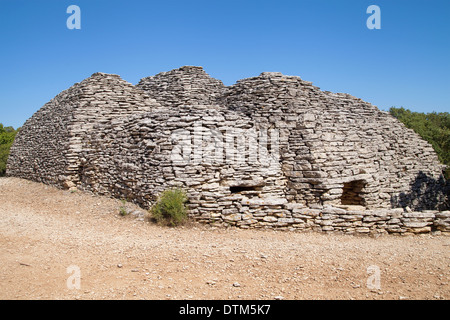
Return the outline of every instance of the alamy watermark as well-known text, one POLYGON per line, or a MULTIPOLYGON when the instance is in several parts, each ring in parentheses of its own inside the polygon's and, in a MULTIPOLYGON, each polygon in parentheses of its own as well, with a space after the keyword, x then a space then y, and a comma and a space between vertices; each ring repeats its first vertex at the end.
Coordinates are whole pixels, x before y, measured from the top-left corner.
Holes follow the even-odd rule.
POLYGON ((380 290, 381 288, 381 272, 379 266, 375 265, 370 265, 372 266, 367 267, 367 274, 369 274, 369 277, 367 278, 366 285, 369 290, 380 290))
POLYGON ((201 122, 194 123, 193 130, 179 129, 174 131, 171 136, 171 141, 174 146, 171 153, 171 160, 174 165, 201 164, 234 164, 239 165, 243 164, 264 166, 268 167, 279 163, 279 144, 280 139, 279 130, 275 129, 253 128, 248 129, 229 127, 223 130, 214 129, 203 126, 201 122))
POLYGON ((68 267, 67 266, 66 272, 71 275, 67 278, 66 284, 67 288, 71 290, 77 289, 78 291, 81 287, 81 272, 80 268, 76 265, 72 265, 68 267))
MULTIPOLYGON (((66 13, 71 15, 66 19, 66 24, 67 28, 71 30, 76 29, 81 29, 81 10, 79 6, 75 5, 71 5, 67 8, 66 13)), ((370 15, 366 21, 367 28, 371 30, 376 29, 381 29, 381 8, 377 5, 371 5, 367 8, 366 13, 370 15)))
POLYGON ((79 6, 75 5, 71 5, 67 8, 66 13, 71 14, 68 18, 67 17, 66 24, 67 28, 71 30, 76 29, 81 29, 81 10, 79 6))
POLYGON ((366 12, 367 14, 371 14, 368 18, 366 22, 366 24, 367 28, 371 30, 376 29, 381 29, 381 10, 379 6, 375 5, 371 5, 367 8, 366 12))

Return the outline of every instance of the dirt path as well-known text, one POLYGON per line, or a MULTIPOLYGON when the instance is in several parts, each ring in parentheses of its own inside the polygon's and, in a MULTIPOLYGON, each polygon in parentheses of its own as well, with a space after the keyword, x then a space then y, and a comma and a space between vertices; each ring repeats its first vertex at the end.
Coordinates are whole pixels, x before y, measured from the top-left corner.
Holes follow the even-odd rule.
POLYGON ((173 229, 156 226, 129 216, 123 217, 119 215, 120 202, 110 198, 94 196, 80 192, 71 193, 37 183, 15 178, 0 178, 0 299, 276 299, 450 299, 450 237, 432 235, 400 237, 396 236, 383 236, 379 238, 256 230, 214 229, 204 226, 191 226, 173 229), (81 276, 77 282, 78 270, 81 276))

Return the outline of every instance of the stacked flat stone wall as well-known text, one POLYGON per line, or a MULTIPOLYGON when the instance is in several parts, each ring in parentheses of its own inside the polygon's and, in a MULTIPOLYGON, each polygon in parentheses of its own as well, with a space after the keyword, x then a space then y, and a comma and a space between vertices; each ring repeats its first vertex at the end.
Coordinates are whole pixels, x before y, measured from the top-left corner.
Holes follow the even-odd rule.
POLYGON ((12 147, 7 168, 7 174, 49 184, 66 187, 76 186, 79 180, 80 152, 85 149, 84 139, 94 133, 94 125, 109 122, 113 119, 149 111, 155 106, 159 106, 156 101, 148 98, 141 90, 136 88, 131 84, 123 80, 119 76, 100 73, 95 73, 90 77, 62 92, 36 112, 23 126, 12 147))
POLYGON ((437 156, 431 146, 410 129, 406 129, 398 120, 368 103, 347 94, 335 94, 322 91, 310 83, 294 76, 285 76, 279 73, 263 73, 258 77, 241 80, 235 85, 228 88, 224 96, 223 104, 232 109, 250 115, 257 124, 275 128, 280 130, 281 164, 288 181, 287 199, 308 205, 317 204, 341 204, 343 198, 353 204, 360 204, 370 208, 400 206, 409 206, 415 209, 441 209, 446 207, 445 200, 448 195, 442 176, 444 166, 439 163, 437 156), (354 197, 343 194, 343 190, 356 193, 354 197))
POLYGON ((449 184, 442 176, 443 167, 430 145, 390 115, 363 101, 347 94, 325 92, 298 77, 271 72, 239 81, 233 86, 225 87, 221 81, 212 78, 199 67, 184 67, 142 79, 136 87, 114 75, 98 73, 56 96, 26 122, 13 145, 8 163, 7 174, 63 187, 77 188, 134 202, 149 209, 163 190, 179 187, 187 191, 189 214, 198 221, 219 226, 233 225, 243 228, 277 228, 291 230, 372 234, 379 233, 407 234, 449 230, 449 184))
POLYGON ((209 76, 201 67, 191 66, 184 66, 184 67, 141 79, 136 87, 146 91, 150 97, 155 98, 162 106, 171 107, 175 107, 185 105, 215 105, 220 97, 225 87, 222 82, 209 76))
MULTIPOLYGON (((97 128, 99 133, 91 137, 89 141, 90 148, 83 153, 82 178, 80 188, 133 201, 148 209, 161 192, 169 188, 180 187, 188 191, 190 214, 205 222, 242 220, 242 201, 246 195, 259 200, 258 213, 260 216, 287 211, 283 208, 276 209, 271 205, 280 205, 288 202, 284 198, 285 181, 278 161, 272 158, 263 163, 257 159, 249 161, 251 149, 246 142, 240 143, 240 133, 254 129, 251 119, 219 106, 192 105, 177 109, 160 108, 146 114, 121 119, 97 128), (234 154, 230 156, 223 152, 215 152, 234 149, 234 154), (230 144, 227 149, 223 148, 225 144, 230 144), (201 140, 198 144, 194 139, 201 140)), ((249 219, 251 214, 247 212, 249 219)))
POLYGON ((61 186, 64 180, 64 176, 68 163, 67 155, 69 148, 70 133, 69 128, 74 110, 79 103, 79 92, 78 88, 73 88, 64 91, 47 103, 30 118, 24 123, 11 148, 7 164, 7 174, 9 175, 53 185, 61 186), (71 104, 66 104, 65 101, 71 101, 71 104))

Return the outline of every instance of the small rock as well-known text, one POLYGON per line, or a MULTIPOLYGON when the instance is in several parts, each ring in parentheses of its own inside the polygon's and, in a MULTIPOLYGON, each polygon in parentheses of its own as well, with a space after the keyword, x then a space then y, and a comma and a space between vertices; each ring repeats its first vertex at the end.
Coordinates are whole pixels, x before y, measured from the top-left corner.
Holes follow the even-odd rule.
POLYGON ((352 288, 357 289, 355 288, 359 288, 362 286, 358 284, 357 284, 353 282, 351 284, 352 288))
POLYGON ((117 266, 118 268, 122 268, 124 266, 122 264, 118 264, 117 266))
POLYGON ((277 300, 282 300, 285 298, 283 296, 279 295, 280 296, 275 296, 274 299, 277 300))
POLYGON ((235 282, 234 284, 233 282, 233 287, 240 287, 241 286, 239 282, 235 282))

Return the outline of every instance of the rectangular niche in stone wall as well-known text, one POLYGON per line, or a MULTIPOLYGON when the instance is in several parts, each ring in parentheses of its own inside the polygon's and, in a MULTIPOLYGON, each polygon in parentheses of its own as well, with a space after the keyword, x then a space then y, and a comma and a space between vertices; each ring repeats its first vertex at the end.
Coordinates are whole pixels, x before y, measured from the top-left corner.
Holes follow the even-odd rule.
POLYGON ((230 188, 230 192, 233 193, 250 193, 257 192, 261 191, 261 187, 251 186, 231 186, 230 188))
POLYGON ((362 191, 365 186, 366 182, 362 180, 356 180, 345 183, 344 184, 343 190, 341 198, 341 204, 344 205, 365 205, 365 202, 362 196, 362 191))

